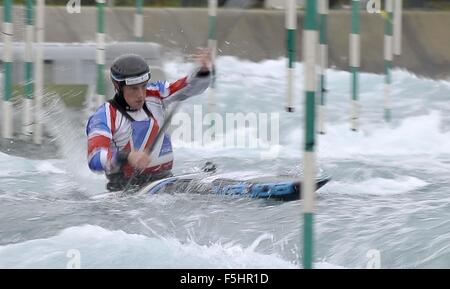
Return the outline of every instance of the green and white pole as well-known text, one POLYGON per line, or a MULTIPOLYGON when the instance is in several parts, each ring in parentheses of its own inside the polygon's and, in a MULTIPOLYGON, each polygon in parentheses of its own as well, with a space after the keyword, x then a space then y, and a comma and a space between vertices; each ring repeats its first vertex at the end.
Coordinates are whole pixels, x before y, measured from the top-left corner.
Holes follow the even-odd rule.
POLYGON ((33 80, 32 76, 33 64, 33 38, 34 33, 33 16, 33 0, 26 0, 26 18, 25 22, 26 26, 25 37, 25 63, 24 72, 25 70, 24 79, 25 83, 24 88, 24 100, 22 129, 22 133, 24 137, 28 137, 32 135, 33 129, 32 105, 33 99, 33 80))
POLYGON ((386 14, 385 26, 384 43, 385 80, 385 87, 384 91, 385 97, 385 102, 384 117, 386 122, 389 122, 391 118, 391 105, 390 94, 392 78, 392 74, 391 69, 392 69, 393 51, 393 27, 392 23, 393 17, 393 0, 386 0, 385 4, 386 14))
POLYGON ((34 143, 38 144, 42 143, 43 128, 42 119, 42 104, 44 92, 44 62, 43 58, 44 34, 45 0, 37 0, 35 26, 36 24, 36 39, 35 54, 34 77, 35 80, 34 85, 35 111, 35 122, 33 138, 34 143))
POLYGON ((143 0, 136 0, 135 4, 136 6, 136 10, 134 22, 134 33, 136 41, 143 41, 143 17, 142 12, 143 0))
MULTIPOLYGON (((211 54, 211 62, 212 80, 209 88, 208 99, 208 112, 212 114, 215 110, 216 78, 216 66, 217 42, 217 7, 218 5, 217 0, 208 0, 208 48, 211 54)), ((215 127, 215 121, 213 118, 212 123, 212 127, 216 128, 215 127)), ((215 131, 212 135, 212 138, 215 139, 215 131)))
POLYGON ((95 108, 101 105, 105 100, 105 80, 104 76, 105 56, 105 34, 104 25, 105 19, 104 14, 105 0, 96 0, 97 4, 97 42, 96 53, 97 75, 97 82, 96 89, 97 99, 95 104, 95 108))
POLYGON ((12 7, 12 0, 4 0, 3 5, 3 10, 4 14, 3 21, 3 43, 4 47, 3 54, 3 81, 4 79, 3 88, 3 117, 2 121, 3 125, 2 130, 2 134, 3 138, 11 139, 13 136, 13 118, 12 109, 13 109, 11 100, 12 96, 12 73, 13 49, 12 45, 13 39, 12 7))
POLYGON ((403 3, 402 5, 402 0, 395 0, 394 15, 394 29, 393 33, 394 41, 394 55, 398 56, 401 55, 401 50, 402 30, 402 10, 403 3))
POLYGON ((208 3, 208 47, 211 54, 211 58, 212 80, 209 91, 208 106, 208 111, 213 113, 215 105, 216 71, 216 64, 215 64, 217 49, 217 40, 216 36, 217 22, 217 4, 218 6, 217 0, 209 0, 208 3))
POLYGON ((319 41, 319 45, 320 73, 320 85, 319 89, 320 99, 320 105, 318 110, 319 134, 325 134, 325 120, 326 86, 326 72, 328 65, 328 50, 327 27, 328 23, 327 19, 329 8, 329 0, 318 0, 319 23, 320 31, 319 41))
POLYGON ((294 97, 295 69, 296 47, 297 16, 297 0, 286 0, 286 5, 285 9, 286 17, 285 25, 287 38, 287 55, 288 59, 287 74, 287 100, 286 109, 289 113, 294 111, 294 105, 293 103, 294 97))
POLYGON ((313 252, 313 218, 314 202, 315 180, 315 108, 316 76, 316 52, 318 36, 317 33, 317 18, 316 0, 307 0, 306 5, 306 11, 304 19, 303 44, 303 57, 305 72, 305 120, 304 157, 303 161, 304 165, 304 180, 302 183, 302 192, 304 200, 304 229, 303 252, 303 266, 306 270, 312 268, 313 252))
POLYGON ((350 65, 352 77, 352 99, 351 122, 351 128, 353 131, 357 131, 359 126, 359 79, 360 57, 360 0, 352 0, 352 15, 350 41, 350 65))

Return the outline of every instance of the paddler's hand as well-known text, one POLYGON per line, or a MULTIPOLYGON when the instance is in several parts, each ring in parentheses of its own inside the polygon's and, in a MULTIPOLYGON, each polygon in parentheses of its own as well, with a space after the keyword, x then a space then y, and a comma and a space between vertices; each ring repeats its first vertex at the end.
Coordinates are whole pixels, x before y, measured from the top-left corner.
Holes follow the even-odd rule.
POLYGON ((151 159, 148 155, 147 153, 139 151, 133 151, 129 153, 128 159, 128 163, 134 168, 139 170, 143 170, 147 168, 151 161, 151 159))
POLYGON ((211 60, 211 54, 209 49, 207 48, 197 48, 197 50, 195 54, 191 56, 196 63, 197 63, 200 68, 199 72, 204 73, 210 71, 211 65, 212 65, 211 60))

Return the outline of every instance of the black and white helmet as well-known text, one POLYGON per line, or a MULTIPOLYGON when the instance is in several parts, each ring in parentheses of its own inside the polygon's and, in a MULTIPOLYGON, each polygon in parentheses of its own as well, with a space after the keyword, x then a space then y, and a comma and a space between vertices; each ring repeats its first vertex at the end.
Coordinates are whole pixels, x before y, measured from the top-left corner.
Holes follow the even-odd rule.
POLYGON ((111 66, 110 73, 112 81, 118 83, 120 88, 126 85, 133 85, 145 82, 149 80, 151 76, 150 70, 144 58, 138 55, 134 54, 125 54, 120 56, 114 60, 111 66))

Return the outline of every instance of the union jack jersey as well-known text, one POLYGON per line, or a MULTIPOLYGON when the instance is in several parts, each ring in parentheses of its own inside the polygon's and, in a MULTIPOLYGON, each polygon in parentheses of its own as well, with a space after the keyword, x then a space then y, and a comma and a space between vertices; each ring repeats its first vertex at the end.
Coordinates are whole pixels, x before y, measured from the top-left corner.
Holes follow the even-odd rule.
MULTIPOLYGON (((88 140, 88 164, 90 169, 95 172, 104 172, 108 175, 122 171, 127 178, 133 174, 133 168, 128 164, 120 165, 117 159, 118 151, 142 151, 151 146, 155 139, 159 129, 163 125, 165 109, 170 102, 183 100, 192 96, 203 93, 209 85, 210 75, 202 76, 197 72, 190 76, 184 77, 172 83, 165 81, 148 82, 145 104, 151 114, 150 118, 143 108, 136 111, 126 111, 135 121, 129 120, 116 108, 108 102, 100 106, 94 114, 89 118, 86 129, 88 140)), ((165 134, 156 144, 150 156, 152 161, 149 166, 143 173, 150 174, 171 169, 173 162, 172 144, 169 135, 165 134)))

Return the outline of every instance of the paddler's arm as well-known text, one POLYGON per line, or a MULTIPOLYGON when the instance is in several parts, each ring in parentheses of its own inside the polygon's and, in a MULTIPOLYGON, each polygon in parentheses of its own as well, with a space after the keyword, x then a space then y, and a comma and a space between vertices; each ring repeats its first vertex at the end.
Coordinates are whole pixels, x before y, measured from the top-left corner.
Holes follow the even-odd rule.
POLYGON ((211 66, 210 54, 207 49, 202 49, 193 57, 198 64, 198 66, 190 75, 177 80, 177 81, 170 83, 166 81, 158 81, 150 84, 147 88, 147 96, 160 98, 163 102, 165 106, 174 101, 181 101, 193 96, 201 94, 209 87, 211 80, 211 72, 209 67, 211 66))
POLYGON ((109 104, 106 104, 101 106, 89 120, 86 127, 86 132, 88 139, 88 165, 91 171, 96 172, 105 172, 108 174, 118 172, 123 165, 127 163, 136 168, 141 169, 145 168, 150 162, 150 158, 146 153, 134 151, 132 152, 112 148, 111 144, 112 140, 112 131, 108 121, 107 114, 111 114, 109 104))

